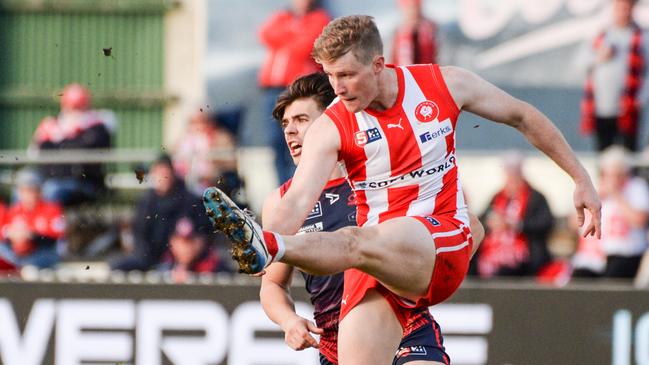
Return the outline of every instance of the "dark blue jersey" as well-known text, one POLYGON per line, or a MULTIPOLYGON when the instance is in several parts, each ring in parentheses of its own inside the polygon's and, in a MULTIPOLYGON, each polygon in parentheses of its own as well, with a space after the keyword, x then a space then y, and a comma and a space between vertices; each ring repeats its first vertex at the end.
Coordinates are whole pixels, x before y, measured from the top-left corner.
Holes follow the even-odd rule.
MULTIPOLYGON (((334 231, 344 227, 356 225, 356 209, 353 192, 345 179, 341 178, 328 182, 312 211, 308 215, 298 233, 325 231, 334 231)), ((323 328, 326 334, 330 332, 332 336, 337 337, 338 324, 343 288, 343 273, 327 276, 317 276, 301 272, 306 282, 306 289, 310 295, 314 310, 314 318, 318 327, 323 328)), ((291 179, 280 187, 282 197, 289 187, 291 179)))

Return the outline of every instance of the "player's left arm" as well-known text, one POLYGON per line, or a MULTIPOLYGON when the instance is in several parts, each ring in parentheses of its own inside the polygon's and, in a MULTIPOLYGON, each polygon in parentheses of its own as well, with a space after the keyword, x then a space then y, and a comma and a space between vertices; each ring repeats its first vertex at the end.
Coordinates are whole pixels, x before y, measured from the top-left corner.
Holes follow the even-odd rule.
POLYGON ((282 234, 295 234, 315 204, 337 163, 340 140, 338 130, 329 117, 323 114, 311 126, 305 136, 302 149, 301 157, 290 187, 277 205, 273 214, 263 228, 282 234))
MULTIPOLYGON (((299 316, 295 311, 294 302, 290 292, 290 288, 293 274, 293 267, 284 263, 276 262, 266 268, 266 274, 262 276, 260 292, 260 302, 269 319, 278 324, 285 334, 285 341, 293 350, 302 350, 309 347, 319 348, 318 342, 311 333, 322 334, 323 330, 317 327, 315 323, 299 316)), ((275 208, 281 198, 280 190, 276 189, 265 200, 262 211, 262 223, 266 222, 274 213, 275 208)))
POLYGON ((585 235, 594 234, 599 238, 601 234, 601 204, 590 177, 560 132, 546 116, 530 104, 515 98, 470 71, 455 67, 442 67, 441 71, 448 88, 459 109, 468 111, 490 120, 508 125, 516 129, 523 134, 530 143, 547 155, 565 171, 569 174, 575 183, 574 201, 580 226, 584 223, 584 208, 589 210, 594 218, 585 231, 585 235))

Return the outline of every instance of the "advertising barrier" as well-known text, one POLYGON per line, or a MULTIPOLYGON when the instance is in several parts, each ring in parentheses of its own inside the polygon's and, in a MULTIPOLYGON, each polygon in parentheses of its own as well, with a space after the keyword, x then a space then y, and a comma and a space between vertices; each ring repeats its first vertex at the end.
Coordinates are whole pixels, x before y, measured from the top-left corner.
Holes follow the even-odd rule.
MULTIPOLYGON (((239 284, 205 285, 121 284, 0 282, 0 363, 6 365, 28 365, 51 364, 59 365, 118 364, 156 365, 169 364, 189 365, 216 364, 243 365, 318 365, 316 350, 294 352, 285 345, 281 331, 267 319, 258 301, 258 282, 246 281, 239 284)), ((448 303, 430 308, 443 329, 447 349, 455 365, 500 364, 649 364, 649 292, 633 289, 629 286, 575 285, 560 289, 539 287, 533 284, 468 282, 448 303)), ((298 312, 308 317, 311 309, 303 289, 294 288, 298 312)))

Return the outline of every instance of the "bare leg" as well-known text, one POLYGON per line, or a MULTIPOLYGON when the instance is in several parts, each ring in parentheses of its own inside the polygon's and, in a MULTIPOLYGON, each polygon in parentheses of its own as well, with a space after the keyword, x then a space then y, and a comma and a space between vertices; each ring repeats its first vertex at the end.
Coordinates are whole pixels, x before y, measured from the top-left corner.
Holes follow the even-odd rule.
POLYGON ((343 271, 350 268, 356 268, 374 277, 397 294, 414 300, 426 293, 432 274, 435 258, 435 244, 427 228, 419 221, 410 217, 399 217, 371 227, 349 227, 330 233, 317 233, 294 236, 283 236, 286 249, 284 256, 281 261, 317 275, 327 275, 343 271))
POLYGON ((340 324, 338 342, 338 356, 340 365, 390 365, 401 340, 402 334, 402 328, 390 306, 382 296, 372 289, 366 295, 362 301, 347 314, 340 324))

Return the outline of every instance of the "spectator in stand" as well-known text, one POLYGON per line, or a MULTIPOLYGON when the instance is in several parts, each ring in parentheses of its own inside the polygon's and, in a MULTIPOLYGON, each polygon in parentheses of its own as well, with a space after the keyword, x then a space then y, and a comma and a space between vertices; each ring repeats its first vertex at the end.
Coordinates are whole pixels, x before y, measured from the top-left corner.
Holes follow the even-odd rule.
POLYGON ((481 220, 486 223, 486 236, 478 252, 474 270, 481 277, 536 275, 542 267, 550 262, 551 258, 547 245, 547 239, 553 227, 554 219, 547 202, 543 195, 530 186, 523 174, 523 156, 517 152, 509 152, 503 159, 504 165, 505 181, 504 186, 492 199, 481 220))
POLYGON ((606 265, 603 276, 615 278, 633 278, 637 271, 642 257, 648 246, 646 231, 647 224, 649 217, 649 187, 644 179, 632 176, 629 152, 620 146, 612 146, 602 153, 600 160, 600 174, 599 191, 602 203, 602 233, 601 242, 607 258, 606 265))
POLYGON ((2 226, 2 234, 3 240, 0 244, 0 260, 8 261, 17 267, 31 265, 40 268, 52 268, 59 262, 59 256, 57 252, 57 244, 64 235, 65 223, 62 206, 55 202, 48 202, 42 199, 41 188, 43 181, 40 174, 36 170, 29 168, 24 168, 17 173, 15 181, 17 192, 17 202, 10 207, 4 218, 2 226))
POLYGON ((191 117, 184 136, 180 139, 174 150, 173 158, 175 171, 180 177, 184 179, 190 189, 199 195, 209 186, 215 185, 217 177, 223 173, 236 171, 236 160, 224 160, 216 159, 210 154, 216 150, 234 150, 236 146, 236 141, 234 136, 230 131, 219 124, 218 120, 212 120, 207 112, 201 109, 196 111, 191 117))
POLYGON ((218 271, 224 271, 225 267, 222 263, 221 258, 210 241, 206 232, 200 232, 194 229, 194 223, 190 217, 182 217, 177 222, 174 231, 169 240, 169 250, 163 257, 162 263, 158 269, 169 273, 174 282, 181 283, 185 282, 193 275, 197 273, 214 273, 218 271))
MULTIPOLYGON (((116 124, 116 118, 110 110, 90 110, 91 95, 89 91, 80 84, 73 83, 66 86, 60 100, 61 111, 57 117, 49 116, 41 121, 33 137, 30 150, 39 152, 55 150, 109 148, 111 144, 111 136, 116 124)), ((102 164, 75 164, 54 164, 42 166, 41 172, 46 178, 43 188, 43 195, 45 199, 59 202, 65 205, 70 205, 94 199, 104 188, 104 174, 102 164)))
MULTIPOLYGON (((297 77, 311 73, 319 68, 310 55, 314 42, 330 19, 326 11, 318 7, 316 0, 291 0, 291 8, 274 13, 262 26, 259 35, 260 41, 267 49, 267 55, 260 72, 259 81, 261 87, 264 91, 264 115, 270 116, 280 93, 297 77)), ((283 134, 277 123, 269 117, 265 126, 270 132, 270 142, 275 154, 275 165, 279 181, 286 181, 292 176, 295 168, 289 153, 285 146, 283 134)))
MULTIPOLYGON (((572 277, 577 278, 594 278, 601 277, 605 271, 607 258, 602 245, 602 240, 592 236, 583 237, 582 229, 578 228, 577 217, 572 215, 569 223, 571 230, 575 232, 577 237, 577 247, 571 261, 572 269, 572 277)), ((585 216, 586 221, 590 221, 591 218, 589 212, 585 216)))
POLYGON ((582 110, 581 131, 586 134, 595 133, 597 151, 601 151, 614 144, 622 145, 631 151, 638 151, 638 134, 641 108, 646 104, 649 94, 647 79, 649 68, 649 35, 633 21, 633 13, 637 0, 612 0, 612 22, 599 32, 594 39, 585 44, 577 63, 581 69, 586 69, 587 75, 582 110))
POLYGON ((211 231, 210 226, 202 206, 200 198, 187 190, 182 180, 175 175, 171 158, 166 155, 162 155, 154 162, 150 168, 148 179, 153 186, 138 200, 132 224, 134 240, 134 250, 127 255, 111 261, 110 265, 113 270, 148 270, 159 264, 162 256, 167 250, 168 243, 178 220, 182 217, 192 217, 194 225, 199 232, 206 234, 211 231))
POLYGON ((424 17, 422 11, 422 0, 399 0, 398 2, 402 12, 403 18, 402 22, 398 27, 393 36, 392 55, 392 63, 398 65, 424 64, 429 63, 437 63, 437 54, 438 50, 437 35, 437 25, 431 20, 424 17))

